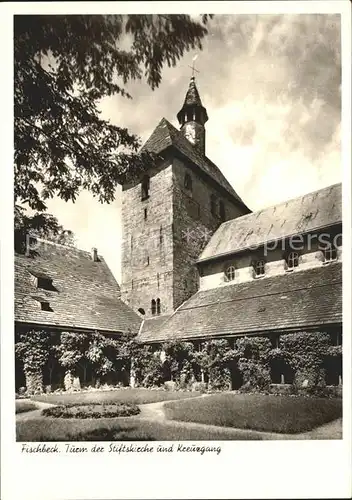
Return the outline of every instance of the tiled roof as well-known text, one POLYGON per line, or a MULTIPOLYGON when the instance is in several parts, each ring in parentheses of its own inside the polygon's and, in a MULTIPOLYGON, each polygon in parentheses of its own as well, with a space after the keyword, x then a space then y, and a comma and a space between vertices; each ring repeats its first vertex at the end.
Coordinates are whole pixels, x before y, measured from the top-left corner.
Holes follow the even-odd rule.
POLYGON ((292 329, 299 329, 342 322, 342 263, 334 263, 307 270, 297 271, 283 275, 226 286, 198 292, 187 301, 157 330, 150 332, 141 332, 139 339, 146 342, 165 341, 175 339, 183 339, 206 338, 227 335, 238 335, 292 329))
POLYGON ((165 315, 163 316, 157 316, 153 318, 146 319, 143 323, 142 328, 141 326, 140 336, 147 337, 153 337, 155 334, 160 328, 167 320, 170 316, 171 315, 165 315))
POLYGON ((205 260, 255 247, 267 242, 298 234, 306 233, 320 228, 342 223, 342 201, 341 184, 336 184, 325 188, 288 201, 223 223, 214 234, 200 256, 199 261, 205 260))
POLYGON ((159 154, 166 149, 171 146, 175 148, 190 160, 205 173, 214 180, 234 198, 240 204, 249 211, 243 201, 235 191, 217 166, 205 156, 200 154, 188 140, 167 120, 164 117, 157 126, 149 138, 141 149, 155 154, 159 154))
POLYGON ((194 77, 192 77, 190 81, 188 90, 187 91, 184 103, 184 106, 198 106, 202 107, 202 104, 200 96, 198 90, 196 86, 194 77))
POLYGON ((140 322, 139 316, 121 301, 119 286, 108 267, 103 258, 99 256, 99 261, 95 262, 91 259, 90 252, 83 251, 75 248, 42 241, 38 241, 34 254, 30 257, 17 254, 15 258, 15 321, 25 323, 58 326, 66 328, 80 328, 104 331, 138 333, 140 322), (53 280, 49 290, 37 288, 30 274, 48 277, 53 280), (41 310, 40 301, 49 302, 52 312, 41 310))

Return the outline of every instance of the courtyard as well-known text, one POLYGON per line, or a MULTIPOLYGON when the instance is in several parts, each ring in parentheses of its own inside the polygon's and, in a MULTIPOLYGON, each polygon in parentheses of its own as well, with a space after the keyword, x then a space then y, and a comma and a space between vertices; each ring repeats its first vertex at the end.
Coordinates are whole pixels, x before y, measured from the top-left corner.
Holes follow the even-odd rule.
POLYGON ((16 429, 17 441, 170 441, 197 440, 243 440, 308 439, 342 439, 342 400, 338 398, 325 398, 294 396, 279 396, 259 394, 242 394, 235 392, 204 394, 187 391, 173 391, 125 388, 116 390, 83 392, 34 396, 29 400, 16 400, 16 429), (134 409, 134 413, 127 417, 91 418, 60 418, 45 415, 47 408, 71 409, 77 404, 81 409, 95 407, 105 408, 109 405, 131 405, 134 409))

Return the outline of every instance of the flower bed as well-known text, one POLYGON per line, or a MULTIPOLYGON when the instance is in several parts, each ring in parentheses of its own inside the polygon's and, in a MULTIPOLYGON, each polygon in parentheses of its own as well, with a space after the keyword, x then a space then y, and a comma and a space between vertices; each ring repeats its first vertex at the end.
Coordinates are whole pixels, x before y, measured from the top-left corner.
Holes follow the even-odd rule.
POLYGON ((73 418, 79 419, 96 418, 107 418, 126 417, 139 414, 140 410, 138 406, 134 404, 121 403, 119 404, 84 404, 62 405, 49 408, 43 410, 41 415, 57 418, 64 418, 68 419, 73 418))

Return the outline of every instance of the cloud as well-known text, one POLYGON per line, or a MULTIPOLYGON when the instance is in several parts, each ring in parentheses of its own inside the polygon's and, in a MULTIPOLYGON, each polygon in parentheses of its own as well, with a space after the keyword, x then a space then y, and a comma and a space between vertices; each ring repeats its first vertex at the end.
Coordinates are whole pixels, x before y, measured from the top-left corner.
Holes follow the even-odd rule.
MULTIPOLYGON (((299 14, 295 15, 218 15, 209 23, 209 32, 196 61, 198 90, 210 116, 207 126, 207 154, 220 168, 246 203, 254 210, 312 191, 341 180, 340 141, 341 89, 340 36, 340 19, 339 15, 299 14)), ((188 52, 175 68, 164 68, 162 84, 153 92, 144 81, 130 82, 126 87, 133 97, 131 101, 118 96, 106 98, 100 104, 102 117, 116 124, 126 126, 145 141, 163 116, 178 127, 176 115, 182 105, 191 73, 190 65, 196 52, 188 52)), ((98 246, 119 279, 120 253, 120 189, 116 202, 110 205, 101 205, 85 192, 81 195, 75 205, 53 200, 49 208, 63 224, 72 229, 85 247, 98 246)))

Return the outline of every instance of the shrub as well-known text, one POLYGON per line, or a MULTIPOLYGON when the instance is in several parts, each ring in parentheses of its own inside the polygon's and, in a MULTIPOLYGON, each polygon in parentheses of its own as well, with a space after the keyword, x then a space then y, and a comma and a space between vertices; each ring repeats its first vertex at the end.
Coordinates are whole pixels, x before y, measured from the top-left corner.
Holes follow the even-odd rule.
POLYGON ((207 384, 203 382, 194 382, 191 387, 192 391, 194 391, 198 392, 203 393, 207 391, 207 384))
POLYGON ((47 408, 42 411, 42 415, 57 418, 77 418, 81 419, 92 418, 106 418, 125 417, 138 414, 140 410, 138 406, 134 404, 122 403, 117 404, 81 404, 63 405, 47 408))
POLYGON ((166 381, 164 384, 164 388, 168 391, 175 391, 176 389, 176 382, 172 381, 166 381))

